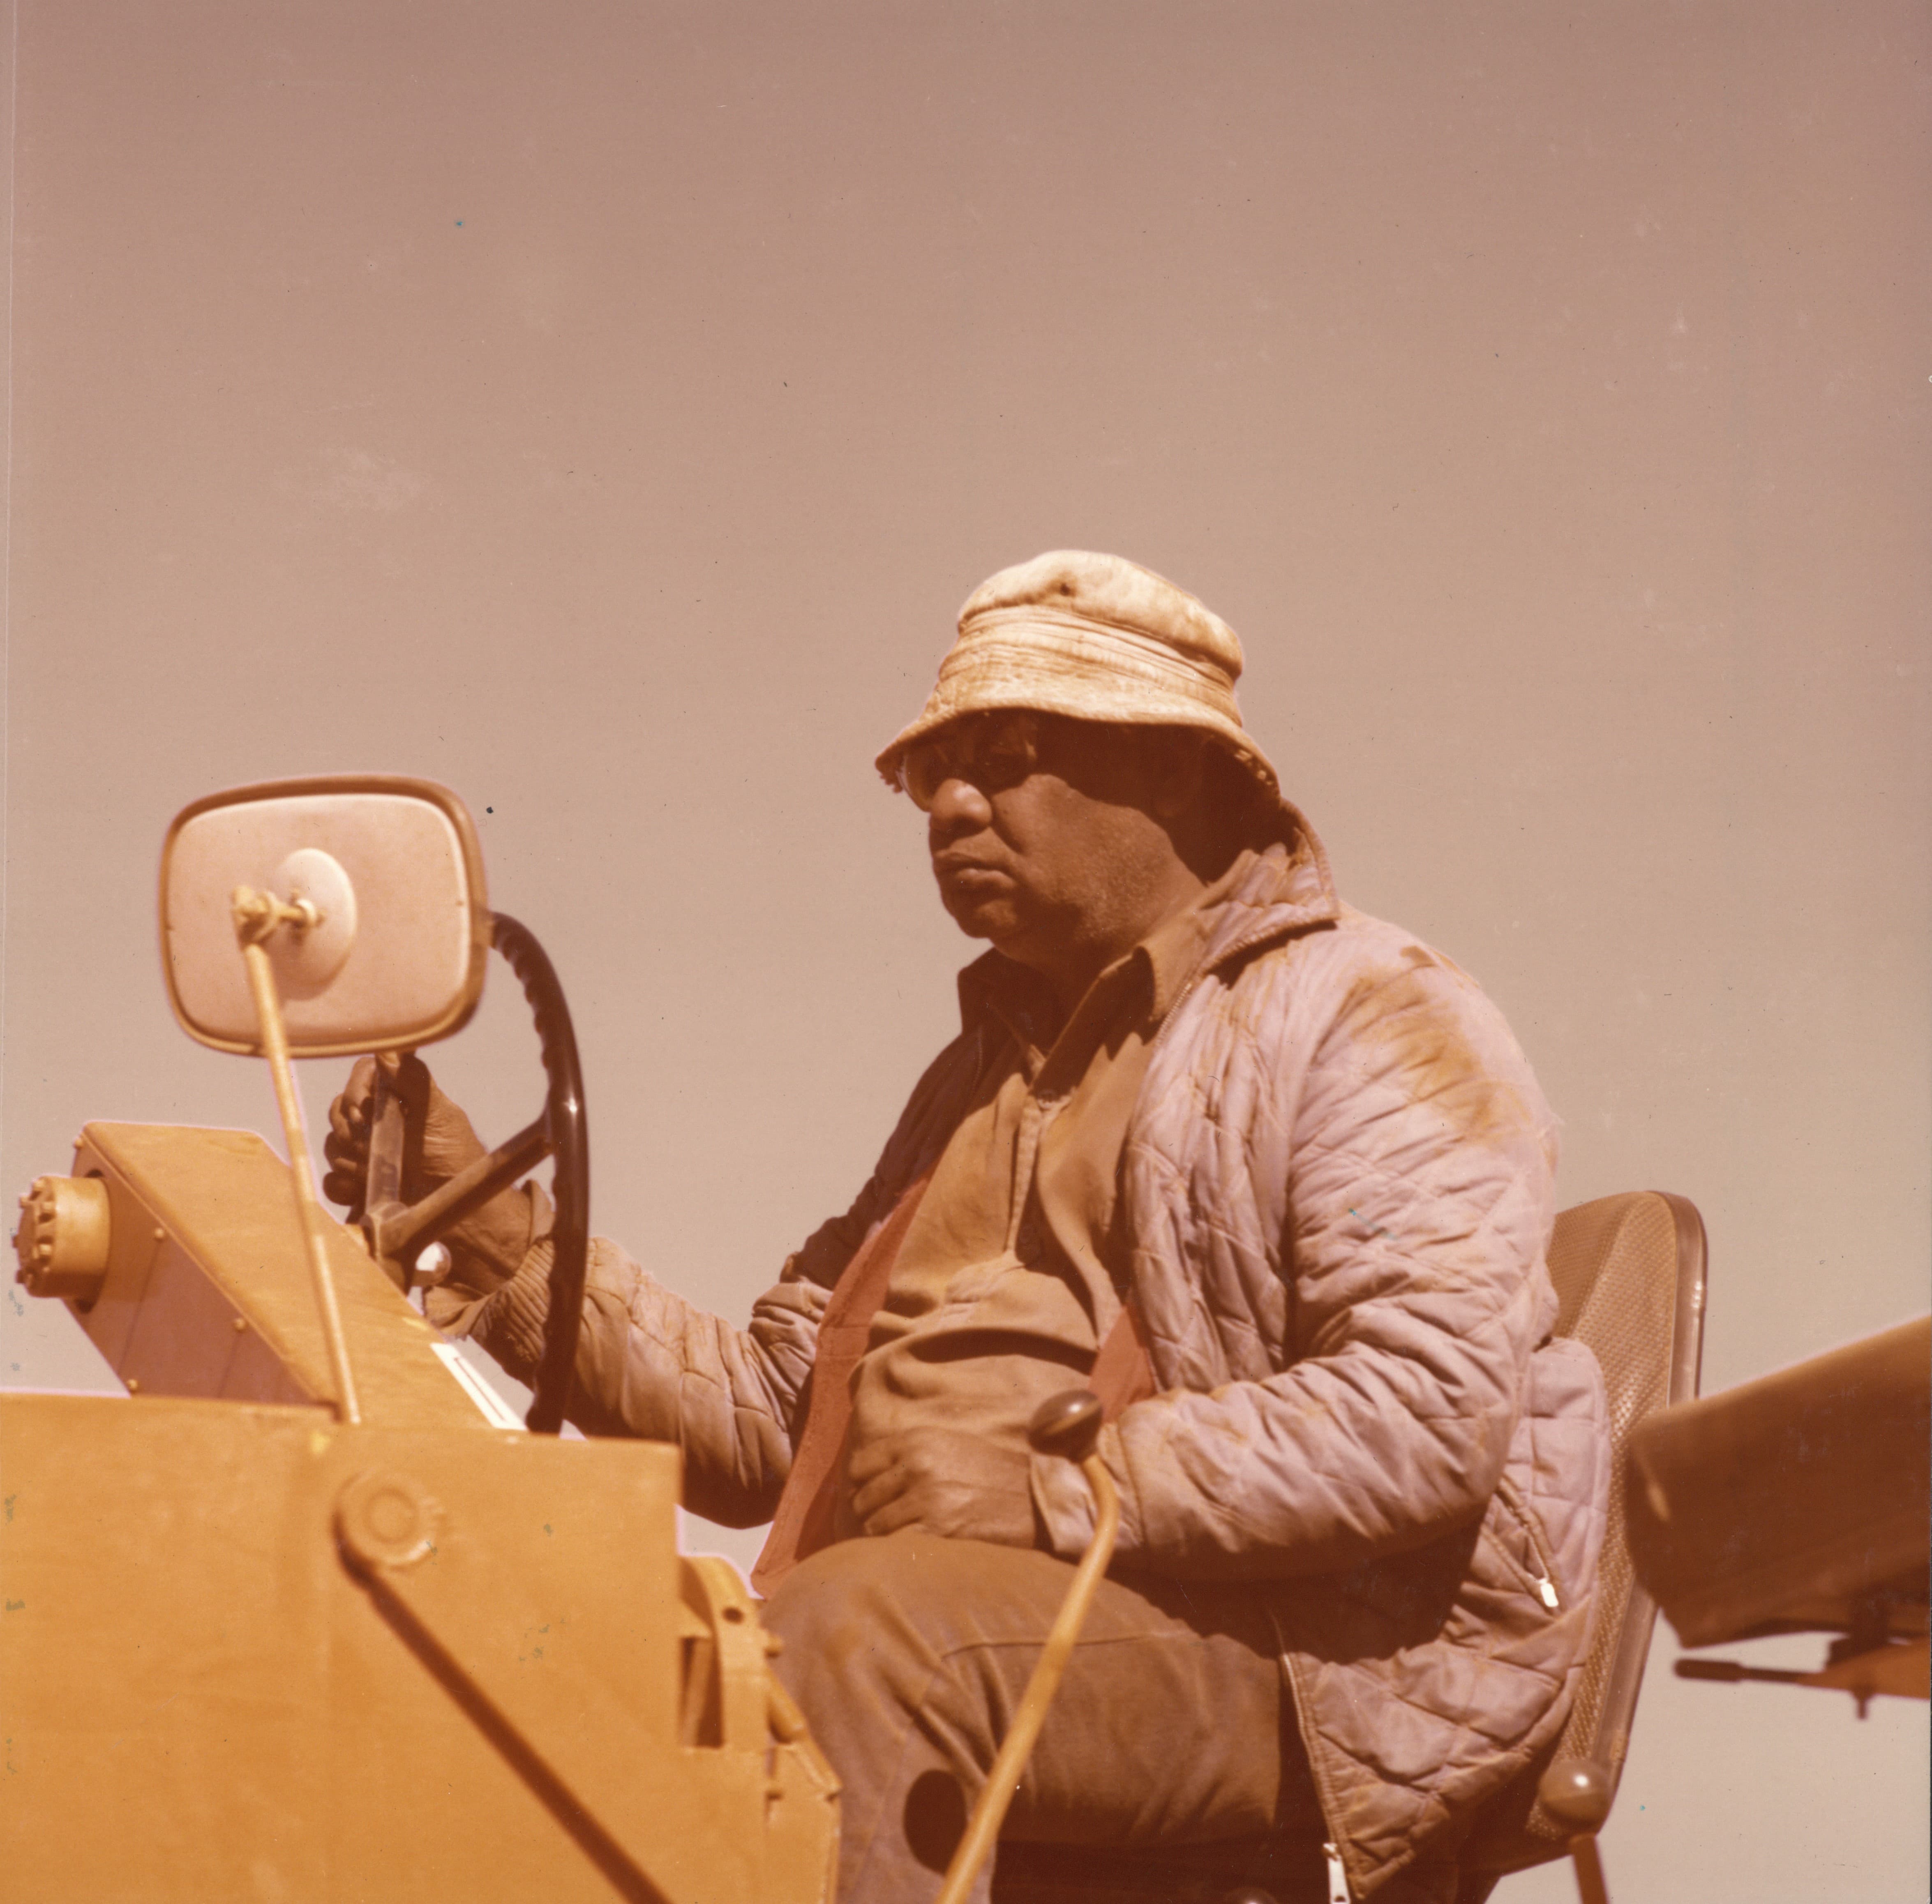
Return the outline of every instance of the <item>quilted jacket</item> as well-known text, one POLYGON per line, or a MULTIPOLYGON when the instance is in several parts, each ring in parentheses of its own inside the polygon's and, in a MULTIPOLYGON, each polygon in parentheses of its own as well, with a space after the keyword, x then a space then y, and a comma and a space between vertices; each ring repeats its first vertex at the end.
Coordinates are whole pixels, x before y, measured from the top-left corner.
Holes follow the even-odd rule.
MULTIPOLYGON (((1127 1137, 1122 1169, 1133 1248, 1130 1277, 1160 1391, 1104 1430, 1100 1449, 1122 1494, 1121 1560, 1181 1577, 1250 1580, 1270 1610, 1325 1817, 1358 1899, 1410 1864, 1445 1860, 1481 1805, 1556 1733, 1582 1662, 1608 1491, 1608 1443, 1600 1374, 1586 1348, 1549 1335, 1557 1305, 1542 1257, 1553 1216, 1554 1123, 1519 1047, 1478 987, 1440 954, 1336 900, 1320 844, 1294 814, 1223 911, 1201 970, 1162 1024, 1127 1137)), ((816 1232, 741 1332, 664 1291, 608 1242, 594 1245, 579 1376, 584 1425, 680 1440, 693 1507, 737 1525, 769 1517, 782 1485, 826 1293, 860 1242, 944 1145, 980 1072, 993 1027, 970 1023, 925 1076, 852 1210, 816 1232)), ((1034 1494, 1058 1551, 1076 1553, 1091 1525, 1090 1499, 1069 1464, 1037 1461, 1034 1494)))

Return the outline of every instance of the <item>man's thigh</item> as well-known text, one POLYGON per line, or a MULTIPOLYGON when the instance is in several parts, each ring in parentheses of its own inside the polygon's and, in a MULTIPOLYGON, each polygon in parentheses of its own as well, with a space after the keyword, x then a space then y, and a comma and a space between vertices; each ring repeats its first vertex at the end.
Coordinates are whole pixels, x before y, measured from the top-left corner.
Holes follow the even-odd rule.
MULTIPOLYGON (((1125 1844, 1193 1842, 1310 1827, 1319 1820, 1266 1614, 1252 1592, 1139 1578, 1103 1581, 1010 1815, 1006 1836, 1051 1842, 1125 1844)), ((1037 1552, 908 1533, 842 1543, 808 1560, 782 1584, 766 1609, 767 1623, 785 1641, 778 1667, 848 1789, 850 1824, 860 1830, 916 1828, 921 1787, 945 1778, 964 1798, 975 1796, 1023 1692, 1073 1574, 1070 1564, 1037 1552)))

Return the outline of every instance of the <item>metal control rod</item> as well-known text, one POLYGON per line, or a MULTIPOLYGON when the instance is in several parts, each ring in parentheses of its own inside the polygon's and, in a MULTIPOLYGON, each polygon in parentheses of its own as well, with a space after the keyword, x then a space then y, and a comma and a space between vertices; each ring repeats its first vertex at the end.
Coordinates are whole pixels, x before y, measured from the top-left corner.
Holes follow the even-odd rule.
POLYGON ((1113 1551, 1119 1525, 1119 1500, 1111 1477, 1094 1450, 1103 1418, 1100 1399, 1087 1390, 1072 1390, 1050 1398, 1039 1408, 1029 1427, 1029 1438, 1037 1452, 1062 1455, 1078 1464, 1093 1492, 1097 1507, 1095 1531, 1079 1564, 950 1867, 935 1904, 963 1904, 990 1854, 1113 1551))

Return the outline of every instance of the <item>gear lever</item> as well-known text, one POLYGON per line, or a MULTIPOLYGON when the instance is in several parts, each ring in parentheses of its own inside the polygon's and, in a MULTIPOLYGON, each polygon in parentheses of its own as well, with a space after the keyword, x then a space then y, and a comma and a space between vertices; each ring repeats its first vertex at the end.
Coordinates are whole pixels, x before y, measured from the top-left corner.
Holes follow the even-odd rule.
POLYGON ((993 1845, 1113 1551, 1120 1521, 1118 1497, 1109 1474, 1094 1451, 1104 1416, 1098 1396, 1083 1389, 1052 1396, 1037 1408, 1028 1426, 1029 1442, 1036 1452, 1062 1456, 1078 1464, 1094 1495, 1097 1517, 1094 1535, 1082 1558, 950 1865, 935 1904, 963 1904, 993 1845))

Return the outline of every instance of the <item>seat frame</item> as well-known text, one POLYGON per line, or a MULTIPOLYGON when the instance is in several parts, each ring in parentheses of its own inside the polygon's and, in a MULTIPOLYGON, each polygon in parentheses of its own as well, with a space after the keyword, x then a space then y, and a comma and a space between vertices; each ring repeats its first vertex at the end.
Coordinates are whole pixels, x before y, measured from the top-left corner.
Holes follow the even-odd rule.
POLYGON ((1699 1391, 1708 1282, 1708 1242, 1701 1215, 1688 1198, 1661 1191, 1628 1193, 1563 1212, 1557 1223, 1609 1203, 1654 1196, 1667 1206, 1674 1226, 1676 1267, 1672 1335, 1664 1396, 1649 1407, 1612 1427, 1611 1496, 1604 1557, 1618 1550, 1626 1587, 1622 1610, 1601 1607, 1585 1663, 1585 1675, 1601 1665, 1603 1692, 1593 1714, 1580 1701, 1561 1733, 1489 1809, 1472 1832, 1455 1904, 1481 1904, 1504 1876, 1563 1857, 1571 1851, 1577 1830, 1550 1812, 1535 1789, 1544 1772, 1559 1761, 1580 1761, 1596 1768, 1606 1782, 1606 1815, 1621 1779, 1658 1615, 1657 1602, 1636 1576, 1630 1557, 1624 1503, 1628 1440, 1640 1421, 1660 1409, 1695 1398, 1699 1391))

